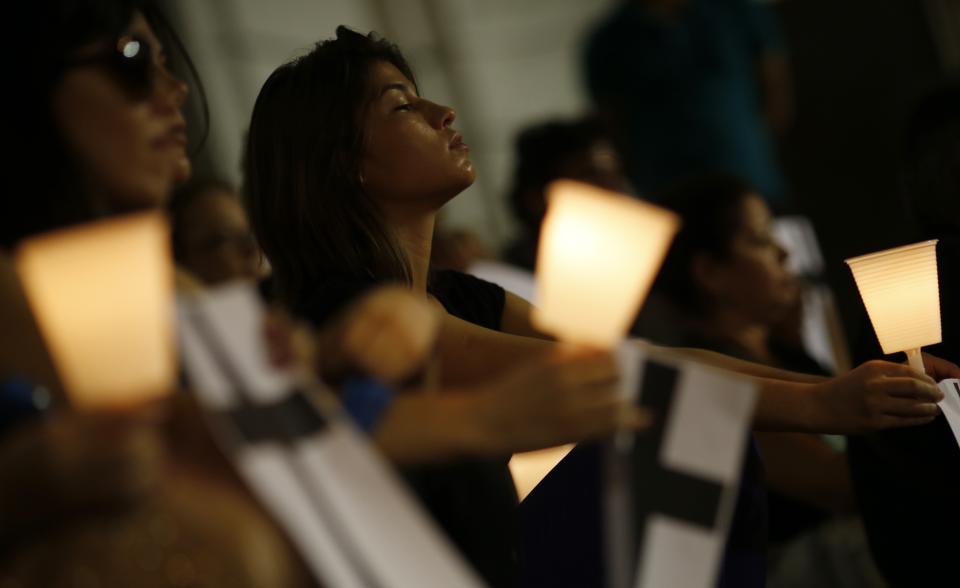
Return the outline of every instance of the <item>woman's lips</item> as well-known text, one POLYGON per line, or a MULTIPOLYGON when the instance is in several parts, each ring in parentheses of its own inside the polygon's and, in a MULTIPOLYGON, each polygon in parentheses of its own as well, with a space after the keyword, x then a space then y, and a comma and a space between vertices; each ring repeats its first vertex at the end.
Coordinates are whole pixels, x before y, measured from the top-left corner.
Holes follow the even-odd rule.
POLYGON ((451 140, 449 145, 451 150, 457 149, 469 150, 468 145, 464 142, 462 136, 457 132, 451 140))
POLYGON ((163 135, 154 142, 155 146, 161 148, 167 148, 176 147, 185 149, 188 143, 188 139, 185 127, 178 125, 165 134, 163 135))

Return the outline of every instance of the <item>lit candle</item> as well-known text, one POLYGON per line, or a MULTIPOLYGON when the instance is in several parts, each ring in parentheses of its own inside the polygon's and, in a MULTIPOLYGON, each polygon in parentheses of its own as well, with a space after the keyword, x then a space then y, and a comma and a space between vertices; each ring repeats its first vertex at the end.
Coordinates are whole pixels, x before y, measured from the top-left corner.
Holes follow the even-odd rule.
POLYGON ((671 212, 640 200, 582 183, 562 180, 548 186, 548 208, 542 229, 536 269, 537 301, 532 318, 537 327, 566 341, 611 348, 623 339, 647 294, 679 225, 679 218, 671 212))
POLYGON ((71 402, 81 408, 101 408, 136 404, 169 393, 175 381, 176 365, 173 343, 173 272, 167 223, 160 213, 146 213, 93 223, 42 235, 26 241, 16 250, 15 263, 31 306, 71 402))
POLYGON ((923 346, 942 342, 936 250, 936 239, 847 259, 867 311, 884 353, 906 352, 911 367, 924 374, 924 368, 920 351, 923 346))

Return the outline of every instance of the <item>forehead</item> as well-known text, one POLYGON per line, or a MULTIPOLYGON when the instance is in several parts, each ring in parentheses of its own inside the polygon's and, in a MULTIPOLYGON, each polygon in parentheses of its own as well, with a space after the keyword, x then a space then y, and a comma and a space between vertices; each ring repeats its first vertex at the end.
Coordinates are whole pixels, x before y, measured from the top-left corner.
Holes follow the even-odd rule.
POLYGON ((138 11, 134 15, 126 32, 131 35, 137 36, 149 42, 156 48, 160 48, 161 44, 155 32, 147 20, 142 13, 138 11))
POLYGON ((369 88, 373 95, 374 99, 392 91, 398 91, 416 95, 417 90, 413 82, 409 79, 393 64, 387 61, 379 60, 370 65, 369 78, 369 88))
POLYGON ((771 211, 763 199, 757 193, 750 193, 743 199, 741 207, 741 214, 743 219, 751 226, 762 226, 768 224, 772 219, 771 211))
POLYGON ((238 197, 231 192, 218 188, 213 188, 197 195, 186 207, 181 216, 184 225, 195 229, 214 229, 224 224, 247 226, 246 214, 238 197))

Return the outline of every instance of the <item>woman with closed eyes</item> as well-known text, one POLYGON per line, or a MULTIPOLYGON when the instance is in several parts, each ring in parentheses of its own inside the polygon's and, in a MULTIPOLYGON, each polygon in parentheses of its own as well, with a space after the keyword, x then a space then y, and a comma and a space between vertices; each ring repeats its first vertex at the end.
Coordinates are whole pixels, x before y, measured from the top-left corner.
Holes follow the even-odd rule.
MULTIPOLYGON (((456 112, 421 95, 409 66, 395 45, 339 26, 336 38, 318 43, 310 52, 276 69, 262 87, 252 115, 245 155, 245 196, 255 234, 271 264, 279 295, 295 312, 320 325, 362 293, 382 283, 395 283, 443 310, 436 351, 443 394, 411 396, 422 399, 424 435, 441 402, 459 402, 460 411, 446 413, 459 434, 442 466, 406 470, 407 478, 444 529, 491 585, 514 585, 517 573, 514 494, 506 467, 508 453, 598 437, 623 426, 641 427, 643 417, 618 403, 614 389, 617 374, 610 355, 580 349, 559 359, 558 345, 530 325, 528 303, 492 284, 455 272, 432 272, 429 265, 434 223, 440 207, 472 184, 476 174, 465 139, 455 130, 456 112), (498 398, 491 379, 500 378, 503 386, 538 369, 551 378, 536 378, 498 398), (481 383, 488 383, 484 394, 469 394, 481 383)), ((754 428, 790 431, 842 432, 918 424, 932 420, 940 395, 932 381, 898 364, 871 362, 833 380, 782 371, 699 350, 674 352, 757 378, 760 394, 754 428)), ((940 376, 958 372, 956 366, 929 358, 927 371, 940 376)))

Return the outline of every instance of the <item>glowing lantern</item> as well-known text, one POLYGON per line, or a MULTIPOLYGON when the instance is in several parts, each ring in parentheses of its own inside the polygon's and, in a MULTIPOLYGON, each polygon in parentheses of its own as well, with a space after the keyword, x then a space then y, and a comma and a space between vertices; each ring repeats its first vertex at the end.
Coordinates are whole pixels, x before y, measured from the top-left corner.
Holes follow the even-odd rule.
POLYGON ((884 353, 906 352, 911 366, 922 373, 924 369, 920 352, 921 347, 942 342, 936 251, 936 239, 865 255, 845 260, 852 271, 869 316, 884 353))
POLYGON ((669 211, 633 198, 577 182, 562 180, 548 186, 548 209, 543 225, 537 262, 537 304, 532 316, 537 327, 566 341, 611 348, 623 338, 647 294, 679 225, 679 218, 669 211))
POLYGON ((15 263, 32 308, 72 403, 82 408, 100 408, 135 404, 169 393, 175 381, 176 368, 173 340, 173 272, 167 223, 159 213, 147 213, 89 224, 39 236, 23 243, 16 253, 15 263))

